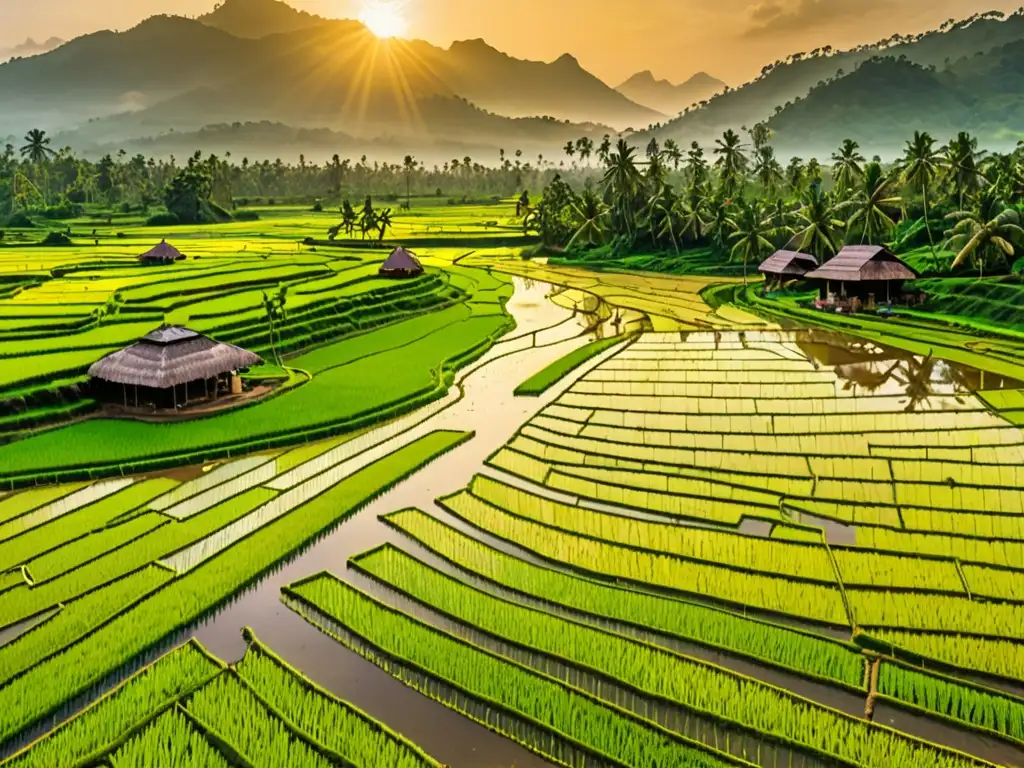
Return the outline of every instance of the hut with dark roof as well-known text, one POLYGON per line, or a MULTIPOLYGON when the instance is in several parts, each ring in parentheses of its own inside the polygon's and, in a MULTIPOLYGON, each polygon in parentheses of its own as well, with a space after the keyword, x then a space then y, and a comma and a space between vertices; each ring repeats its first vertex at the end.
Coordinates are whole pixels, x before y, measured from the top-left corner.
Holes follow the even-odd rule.
POLYGON ((92 365, 88 371, 94 392, 103 399, 122 402, 126 405, 152 405, 161 408, 176 408, 192 400, 218 397, 222 388, 237 394, 241 391, 235 372, 263 362, 258 355, 233 345, 216 341, 184 327, 164 325, 148 334, 135 344, 107 355, 92 365))
POLYGON ((423 274, 424 270, 421 264, 414 255, 403 247, 399 246, 395 248, 381 266, 378 273, 382 276, 393 277, 410 277, 423 274))
POLYGON ((827 300, 836 295, 843 299, 855 297, 870 304, 872 299, 890 301, 892 297, 902 295, 904 281, 916 279, 920 275, 911 267, 882 246, 866 245, 852 245, 843 247, 838 254, 819 268, 805 275, 806 279, 818 282, 820 299, 827 300))
POLYGON ((785 280, 800 278, 817 268, 818 263, 814 256, 799 251, 779 250, 759 265, 758 271, 763 274, 770 285, 774 281, 778 286, 785 280))
POLYGON ((178 249, 163 240, 157 245, 138 257, 139 261, 145 264, 169 264, 187 258, 178 249))

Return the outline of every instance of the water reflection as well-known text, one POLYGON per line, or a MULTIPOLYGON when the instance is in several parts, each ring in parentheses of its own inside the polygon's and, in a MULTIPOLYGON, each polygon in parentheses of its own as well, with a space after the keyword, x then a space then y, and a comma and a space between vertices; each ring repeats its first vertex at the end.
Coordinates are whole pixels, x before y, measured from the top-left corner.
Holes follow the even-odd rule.
POLYGON ((795 344, 817 368, 831 368, 841 381, 841 392, 851 396, 893 396, 906 398, 906 411, 910 412, 925 408, 929 399, 934 396, 961 397, 983 390, 1012 389, 1024 388, 1024 382, 965 365, 934 357, 931 353, 926 356, 915 355, 906 351, 832 333, 810 331, 797 334, 795 344))

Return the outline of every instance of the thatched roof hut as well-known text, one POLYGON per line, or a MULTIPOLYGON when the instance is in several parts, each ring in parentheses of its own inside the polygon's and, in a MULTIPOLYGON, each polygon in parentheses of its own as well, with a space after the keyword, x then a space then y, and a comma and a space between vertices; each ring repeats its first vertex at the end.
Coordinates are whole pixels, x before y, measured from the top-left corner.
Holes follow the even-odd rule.
POLYGON ((833 258, 817 269, 804 275, 806 279, 819 281, 819 293, 823 299, 828 298, 835 284, 839 283, 839 291, 844 296, 856 296, 862 299, 880 298, 884 295, 887 301, 893 293, 901 293, 904 281, 916 279, 920 275, 911 267, 882 246, 866 245, 846 246, 833 258))
POLYGON ((138 257, 140 262, 152 264, 167 264, 182 260, 186 258, 178 249, 163 240, 157 245, 138 257))
POLYGON ((817 268, 818 263, 814 256, 799 251, 779 250, 759 265, 758 271, 765 275, 781 277, 790 277, 794 278, 803 276, 817 268))
POLYGON ((423 274, 424 269, 414 255, 402 246, 395 248, 379 269, 379 274, 383 276, 394 276, 405 277, 423 274))
POLYGON ((138 342, 122 350, 109 354, 91 366, 88 373, 93 378, 112 383, 163 390, 192 382, 209 380, 224 374, 261 363, 262 359, 257 355, 234 345, 218 342, 186 328, 165 325, 148 334, 138 342))
POLYGON ((842 248, 838 254, 822 266, 806 275, 808 279, 830 280, 840 282, 899 281, 915 279, 918 273, 883 246, 863 245, 853 245, 842 248))

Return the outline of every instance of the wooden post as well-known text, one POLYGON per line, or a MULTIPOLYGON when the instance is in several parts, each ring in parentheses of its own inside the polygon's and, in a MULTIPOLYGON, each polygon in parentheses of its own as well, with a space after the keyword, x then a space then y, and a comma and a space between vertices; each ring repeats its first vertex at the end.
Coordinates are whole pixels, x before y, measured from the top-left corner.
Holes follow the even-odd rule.
POLYGON ((138 384, 134 385, 134 405, 137 409, 138 407, 138 384))
POLYGON ((173 406, 175 410, 177 409, 176 386, 176 384, 172 386, 172 396, 173 406))
POLYGON ((124 405, 126 409, 127 407, 127 386, 128 385, 124 384, 122 385, 123 389, 124 405))

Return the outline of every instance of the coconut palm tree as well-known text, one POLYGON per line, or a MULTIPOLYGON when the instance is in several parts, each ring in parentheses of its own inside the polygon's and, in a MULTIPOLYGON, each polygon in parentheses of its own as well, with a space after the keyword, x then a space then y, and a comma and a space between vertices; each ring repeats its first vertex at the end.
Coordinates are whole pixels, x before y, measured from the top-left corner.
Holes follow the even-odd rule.
POLYGON ((892 217, 896 213, 894 209, 900 205, 901 198, 891 192, 892 180, 884 174, 879 164, 873 161, 865 167, 860 187, 853 199, 842 204, 839 208, 853 210, 847 222, 848 232, 858 223, 862 229, 861 243, 878 244, 881 236, 890 232, 897 225, 892 217))
POLYGON ((588 187, 571 207, 580 225, 566 247, 569 251, 577 245, 593 246, 604 242, 605 234, 604 223, 608 216, 610 208, 588 187))
POLYGON ((770 197, 774 196, 784 180, 783 170, 775 156, 773 147, 764 145, 757 150, 753 173, 760 183, 766 195, 770 197))
POLYGON ((722 138, 716 140, 715 154, 719 156, 714 165, 719 171, 720 185, 726 197, 730 197, 742 187, 743 176, 747 167, 747 158, 743 150, 745 145, 742 144, 740 138, 731 128, 723 133, 722 138))
POLYGON ((935 139, 926 132, 915 131, 913 139, 907 142, 902 160, 902 181, 912 188, 920 189, 922 196, 924 218, 933 260, 935 259, 935 245, 929 222, 928 190, 939 174, 941 165, 941 150, 935 147, 935 139))
POLYGON ((612 209, 616 212, 627 236, 631 236, 635 228, 634 215, 635 200, 641 186, 641 176, 636 166, 634 156, 635 150, 623 139, 618 139, 615 151, 608 156, 607 169, 601 182, 610 198, 612 209))
POLYGON ((662 151, 664 155, 673 165, 674 170, 678 171, 680 165, 683 157, 682 153, 677 143, 674 139, 669 138, 665 140, 662 151))
POLYGON ((378 242, 383 242, 388 229, 393 227, 393 221, 391 216, 392 210, 391 208, 387 208, 377 216, 375 223, 379 233, 378 242))
POLYGON ((416 161, 412 155, 405 155, 403 162, 403 166, 405 173, 405 177, 407 189, 407 194, 406 209, 411 211, 411 175, 417 166, 416 161))
POLYGON ((859 143, 850 139, 845 139, 837 152, 833 153, 831 157, 833 161, 833 176, 838 190, 843 194, 852 187, 855 182, 864 176, 862 165, 865 161, 865 157, 859 153, 859 143))
POLYGON ((812 185, 802 200, 802 207, 795 212, 795 224, 796 232, 792 240, 798 243, 797 250, 811 253, 821 259, 829 258, 838 252, 841 241, 840 233, 845 224, 839 217, 839 211, 827 194, 822 191, 818 185, 812 185))
POLYGON ((1016 250, 1011 240, 1024 238, 1024 230, 1021 226, 1020 214, 1014 209, 1006 207, 994 188, 990 187, 981 191, 977 199, 977 209, 953 212, 946 218, 957 223, 947 233, 947 248, 957 253, 952 264, 953 270, 969 259, 974 259, 979 269, 979 277, 983 276, 986 261, 1001 259, 1008 265, 1016 250))
POLYGON ((759 263, 776 249, 771 238, 777 234, 777 228, 770 214, 759 200, 751 201, 740 199, 736 205, 737 212, 731 219, 734 230, 728 238, 733 243, 730 253, 730 260, 741 258, 744 269, 744 285, 747 285, 747 273, 749 261, 753 260, 759 263))
POLYGON ((963 209, 965 196, 978 191, 989 182, 980 169, 980 164, 986 153, 977 149, 977 139, 971 136, 966 132, 960 132, 956 138, 950 141, 945 150, 945 164, 947 173, 957 196, 959 209, 963 209))
POLYGON ((691 188, 703 185, 708 179, 709 166, 705 158, 704 151, 696 141, 691 143, 691 147, 687 154, 687 161, 686 172, 691 188))
POLYGON ((679 225, 678 230, 680 235, 688 237, 690 241, 695 243, 703 237, 708 225, 708 197, 706 188, 702 185, 691 185, 687 193, 677 204, 677 214, 679 218, 679 225))
MULTIPOLYGON (((19 150, 22 157, 34 166, 37 184, 38 183, 46 162, 51 158, 56 156, 56 152, 50 147, 51 140, 46 135, 45 131, 38 129, 31 129, 23 139, 27 143, 19 150)), ((48 205, 49 186, 48 177, 44 182, 44 204, 48 205)))

